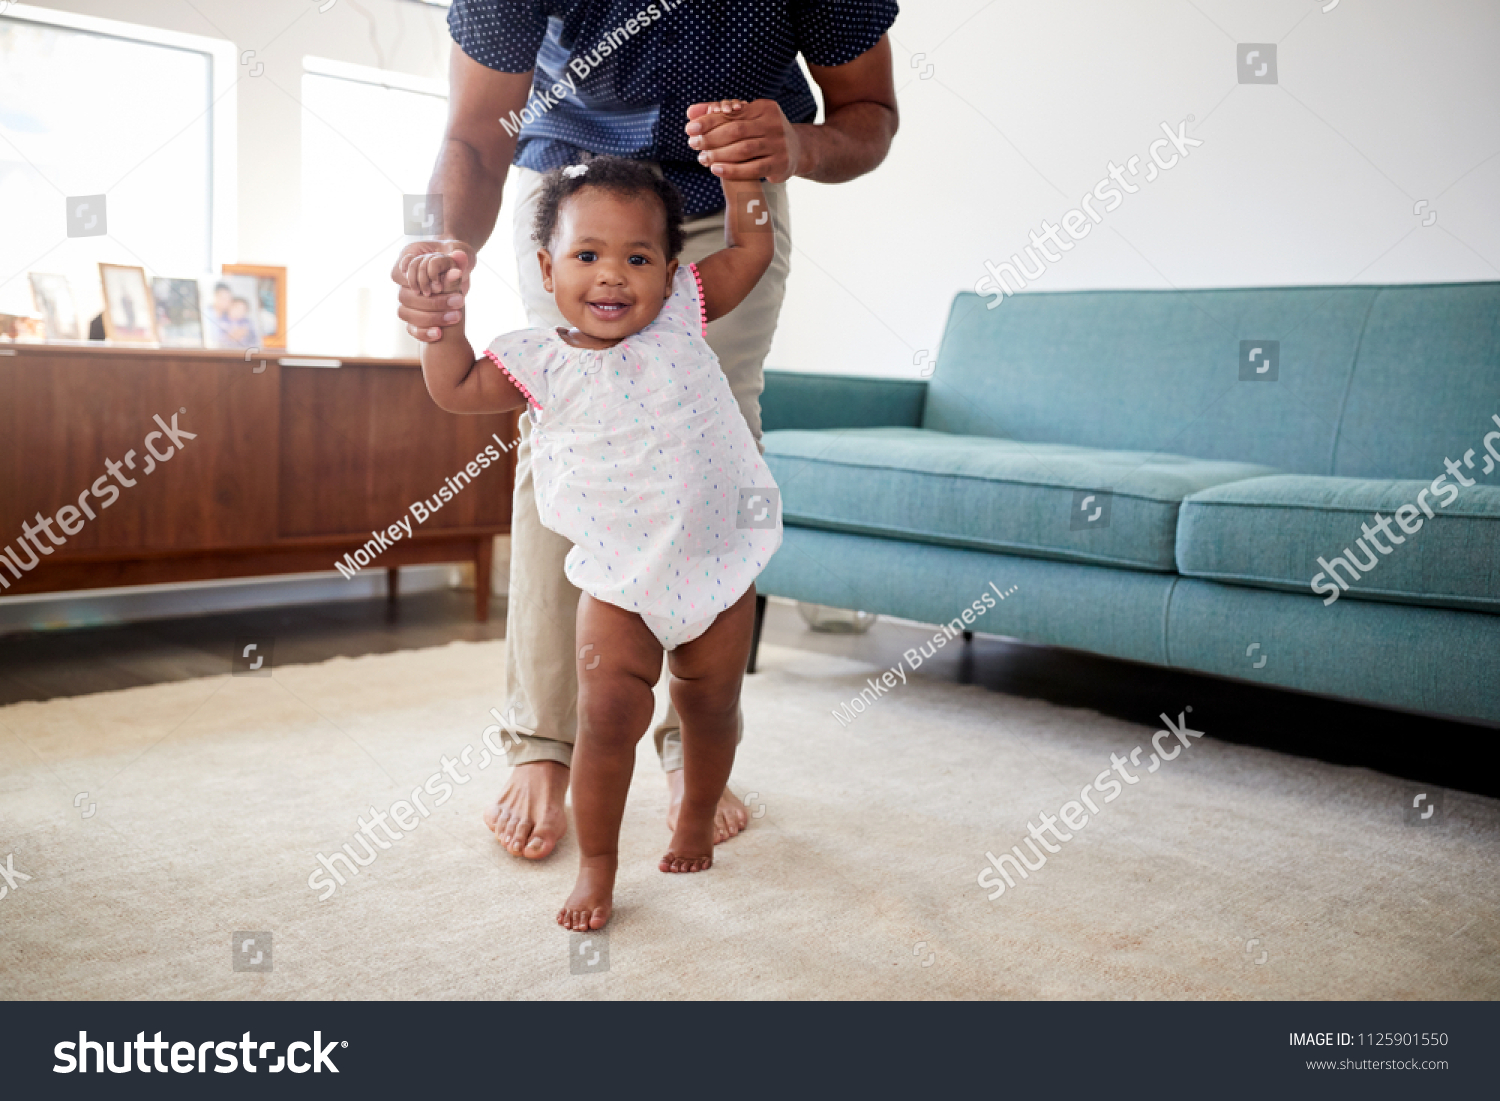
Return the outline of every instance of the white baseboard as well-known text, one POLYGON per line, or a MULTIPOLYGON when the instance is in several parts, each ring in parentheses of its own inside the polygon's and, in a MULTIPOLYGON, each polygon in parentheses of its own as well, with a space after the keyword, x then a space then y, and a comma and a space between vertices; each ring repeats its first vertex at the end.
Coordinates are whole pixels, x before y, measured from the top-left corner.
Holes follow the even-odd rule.
MULTIPOLYGON (((386 594, 386 571, 376 570, 347 579, 334 571, 255 578, 204 581, 0 597, 0 635, 35 630, 57 630, 292 605, 375 598, 386 594)), ((457 581, 458 567, 441 564, 402 567, 399 586, 402 594, 452 587, 457 581)))

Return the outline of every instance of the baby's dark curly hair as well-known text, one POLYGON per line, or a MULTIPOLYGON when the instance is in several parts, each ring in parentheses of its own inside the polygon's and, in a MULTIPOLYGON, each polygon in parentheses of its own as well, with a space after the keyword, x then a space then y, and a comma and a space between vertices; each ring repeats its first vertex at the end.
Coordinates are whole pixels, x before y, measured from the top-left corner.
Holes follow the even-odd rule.
POLYGON ((563 202, 586 187, 602 188, 623 195, 652 195, 661 203, 665 217, 667 259, 676 259, 685 244, 683 203, 679 190, 649 163, 616 156, 600 155, 585 161, 588 171, 569 177, 563 168, 551 170, 544 180, 533 224, 533 237, 542 247, 550 249, 563 202))

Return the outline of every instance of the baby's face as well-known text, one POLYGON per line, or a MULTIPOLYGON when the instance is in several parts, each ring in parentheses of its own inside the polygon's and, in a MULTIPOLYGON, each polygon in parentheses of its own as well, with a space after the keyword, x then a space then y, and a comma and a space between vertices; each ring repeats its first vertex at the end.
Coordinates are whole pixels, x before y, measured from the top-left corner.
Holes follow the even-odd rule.
POLYGON ((572 326, 604 345, 611 345, 645 328, 658 314, 670 292, 678 261, 667 259, 664 248, 666 235, 665 214, 651 196, 628 196, 598 188, 586 188, 566 200, 560 211, 552 249, 538 252, 545 288, 554 295, 560 311, 572 326))

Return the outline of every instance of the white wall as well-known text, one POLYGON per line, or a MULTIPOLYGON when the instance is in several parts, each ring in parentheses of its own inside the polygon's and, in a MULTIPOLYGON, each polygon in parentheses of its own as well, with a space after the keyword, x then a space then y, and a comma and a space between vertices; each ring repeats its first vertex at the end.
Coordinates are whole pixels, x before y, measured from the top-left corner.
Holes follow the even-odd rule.
POLYGON ((1035 290, 1500 279, 1500 4, 1486 0, 1343 0, 1325 14, 1326 0, 994 0, 907 2, 893 31, 902 128, 888 162, 871 177, 836 188, 800 181, 791 184, 796 252, 789 298, 768 365, 787 369, 917 376, 912 359, 924 349, 936 353, 950 298, 984 275, 983 260, 999 261, 1028 244, 1027 232, 1062 216, 1115 163, 1146 153, 1161 124, 1195 116, 1187 131, 1204 145, 1125 202, 1033 284, 1035 290), (1279 85, 1238 85, 1236 43, 1278 42, 1279 85), (1436 224, 1420 225, 1435 208, 1436 224))
MULTIPOLYGON (((908 0, 892 33, 903 126, 888 162, 872 176, 839 187, 792 182, 795 249, 788 301, 768 365, 781 368, 916 376, 915 356, 936 350, 950 299, 984 275, 983 263, 1021 250, 1044 219, 1056 221, 1103 176, 1110 161, 1121 165, 1182 119, 1202 147, 1125 202, 1034 283, 1034 288, 1147 287, 1497 279, 1500 267, 1500 4, 1486 0, 1343 0, 1324 13, 1328 0, 950 0, 922 5, 908 0), (1237 84, 1236 43, 1278 43, 1279 85, 1237 84)), ((445 76, 448 46, 443 10, 405 0, 361 0, 370 20, 344 0, 321 13, 313 0, 66 0, 45 6, 232 40, 266 66, 261 78, 239 80, 239 251, 245 262, 288 263, 301 252, 299 85, 304 54, 432 77, 445 76)), ((484 258, 497 274, 514 271, 506 233, 498 231, 484 258)), ((496 286, 491 308, 511 314, 510 291, 496 286)))

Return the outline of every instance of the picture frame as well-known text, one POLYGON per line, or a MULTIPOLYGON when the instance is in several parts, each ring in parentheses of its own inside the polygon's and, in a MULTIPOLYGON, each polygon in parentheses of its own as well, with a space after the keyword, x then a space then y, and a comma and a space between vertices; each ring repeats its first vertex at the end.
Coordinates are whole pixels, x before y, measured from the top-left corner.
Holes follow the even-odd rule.
POLYGON ((83 341, 86 335, 69 281, 65 276, 59 274, 32 272, 28 274, 34 307, 42 315, 46 328, 46 340, 51 341, 83 341))
POLYGON ((278 266, 239 264, 223 264, 220 271, 227 275, 251 276, 257 280, 257 296, 255 304, 255 324, 262 347, 281 349, 287 348, 287 268, 278 266))
POLYGON ((168 348, 203 348, 205 343, 203 319, 201 311, 198 280, 194 278, 173 278, 155 277, 151 282, 157 329, 161 345, 168 348))
POLYGON ((258 279, 254 276, 239 274, 206 275, 199 278, 199 298, 205 348, 241 351, 266 347, 256 323, 256 303, 259 293, 258 279))
POLYGON ((45 339, 45 323, 41 318, 19 315, 0 313, 0 343, 42 343, 45 339))
POLYGON ((99 262, 99 268, 104 300, 103 320, 106 339, 118 343, 156 344, 157 340, 154 303, 144 269, 138 266, 126 266, 99 262))

